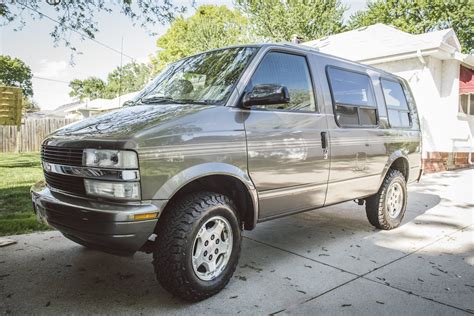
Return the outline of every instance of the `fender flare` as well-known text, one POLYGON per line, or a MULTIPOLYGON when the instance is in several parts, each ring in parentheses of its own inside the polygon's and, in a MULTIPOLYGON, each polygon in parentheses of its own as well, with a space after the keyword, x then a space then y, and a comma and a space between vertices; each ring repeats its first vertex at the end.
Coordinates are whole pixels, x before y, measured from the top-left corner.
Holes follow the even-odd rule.
POLYGON ((401 150, 397 150, 391 154, 388 159, 383 169, 381 177, 379 181, 379 188, 382 183, 388 171, 394 162, 396 160, 400 158, 404 159, 408 167, 407 169, 407 173, 406 178, 408 182, 409 171, 409 167, 408 158, 401 150))
POLYGON ((176 174, 162 185, 154 195, 153 200, 169 200, 181 189, 188 184, 200 178, 213 175, 222 175, 234 177, 244 184, 251 198, 253 207, 254 217, 253 215, 254 222, 249 224, 254 228, 258 220, 259 208, 257 191, 247 172, 234 165, 223 163, 216 163, 213 162, 209 163, 205 163, 193 166, 183 170, 176 174))

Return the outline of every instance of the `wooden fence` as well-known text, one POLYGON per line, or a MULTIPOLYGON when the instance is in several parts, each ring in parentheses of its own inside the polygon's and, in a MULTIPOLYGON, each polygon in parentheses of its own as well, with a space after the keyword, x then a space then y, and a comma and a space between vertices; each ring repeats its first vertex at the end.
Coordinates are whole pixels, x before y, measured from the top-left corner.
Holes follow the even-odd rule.
MULTIPOLYGON (((20 152, 34 152, 40 150, 41 144, 45 137, 57 129, 75 121, 74 119, 50 118, 43 118, 39 119, 25 119, 23 124, 21 126, 20 137, 20 152)), ((0 126, 0 152, 15 152, 16 148, 17 134, 17 126, 0 126)))

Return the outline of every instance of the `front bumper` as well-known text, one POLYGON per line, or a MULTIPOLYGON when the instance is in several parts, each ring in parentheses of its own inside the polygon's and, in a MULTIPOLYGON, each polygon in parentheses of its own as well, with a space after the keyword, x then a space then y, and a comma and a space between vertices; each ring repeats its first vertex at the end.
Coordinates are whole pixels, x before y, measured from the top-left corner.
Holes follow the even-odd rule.
POLYGON ((57 229, 70 239, 97 249, 118 254, 129 255, 139 250, 147 241, 149 237, 154 231, 158 219, 136 221, 132 219, 134 215, 155 212, 159 214, 167 201, 161 200, 139 203, 141 204, 112 203, 91 200, 69 196, 52 191, 42 183, 38 183, 31 188, 33 207, 39 221, 47 224, 57 229))

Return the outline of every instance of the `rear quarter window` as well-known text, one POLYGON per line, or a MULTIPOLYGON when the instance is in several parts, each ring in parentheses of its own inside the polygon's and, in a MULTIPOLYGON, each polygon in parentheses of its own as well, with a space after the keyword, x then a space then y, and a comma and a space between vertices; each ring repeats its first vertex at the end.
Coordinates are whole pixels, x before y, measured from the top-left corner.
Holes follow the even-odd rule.
POLYGON ((391 127, 398 128, 407 128, 411 126, 411 115, 406 96, 403 88, 400 82, 386 79, 381 79, 381 84, 383 91, 385 102, 387 107, 388 117, 389 122, 391 127))

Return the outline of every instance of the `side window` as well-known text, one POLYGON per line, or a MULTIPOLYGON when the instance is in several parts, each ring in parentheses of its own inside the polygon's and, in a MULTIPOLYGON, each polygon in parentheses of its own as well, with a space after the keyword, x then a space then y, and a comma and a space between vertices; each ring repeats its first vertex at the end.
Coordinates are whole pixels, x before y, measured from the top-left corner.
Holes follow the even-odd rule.
POLYGON ((278 109, 296 111, 315 111, 315 103, 309 70, 305 57, 296 55, 276 52, 269 52, 263 59, 257 68, 245 90, 250 92, 255 85, 264 84, 273 84, 282 85, 288 88, 290 99, 289 103, 281 104, 254 106, 255 108, 272 109, 278 109))
POLYGON ((377 109, 370 78, 367 75, 350 71, 330 67, 327 72, 334 104, 336 119, 340 126, 373 126, 377 125, 377 109))
POLYGON ((391 126, 396 128, 399 127, 410 127, 411 123, 411 118, 407 100, 404 92, 403 88, 399 82, 394 81, 385 79, 381 79, 381 83, 385 100, 387 106, 388 116, 389 122, 391 126))

